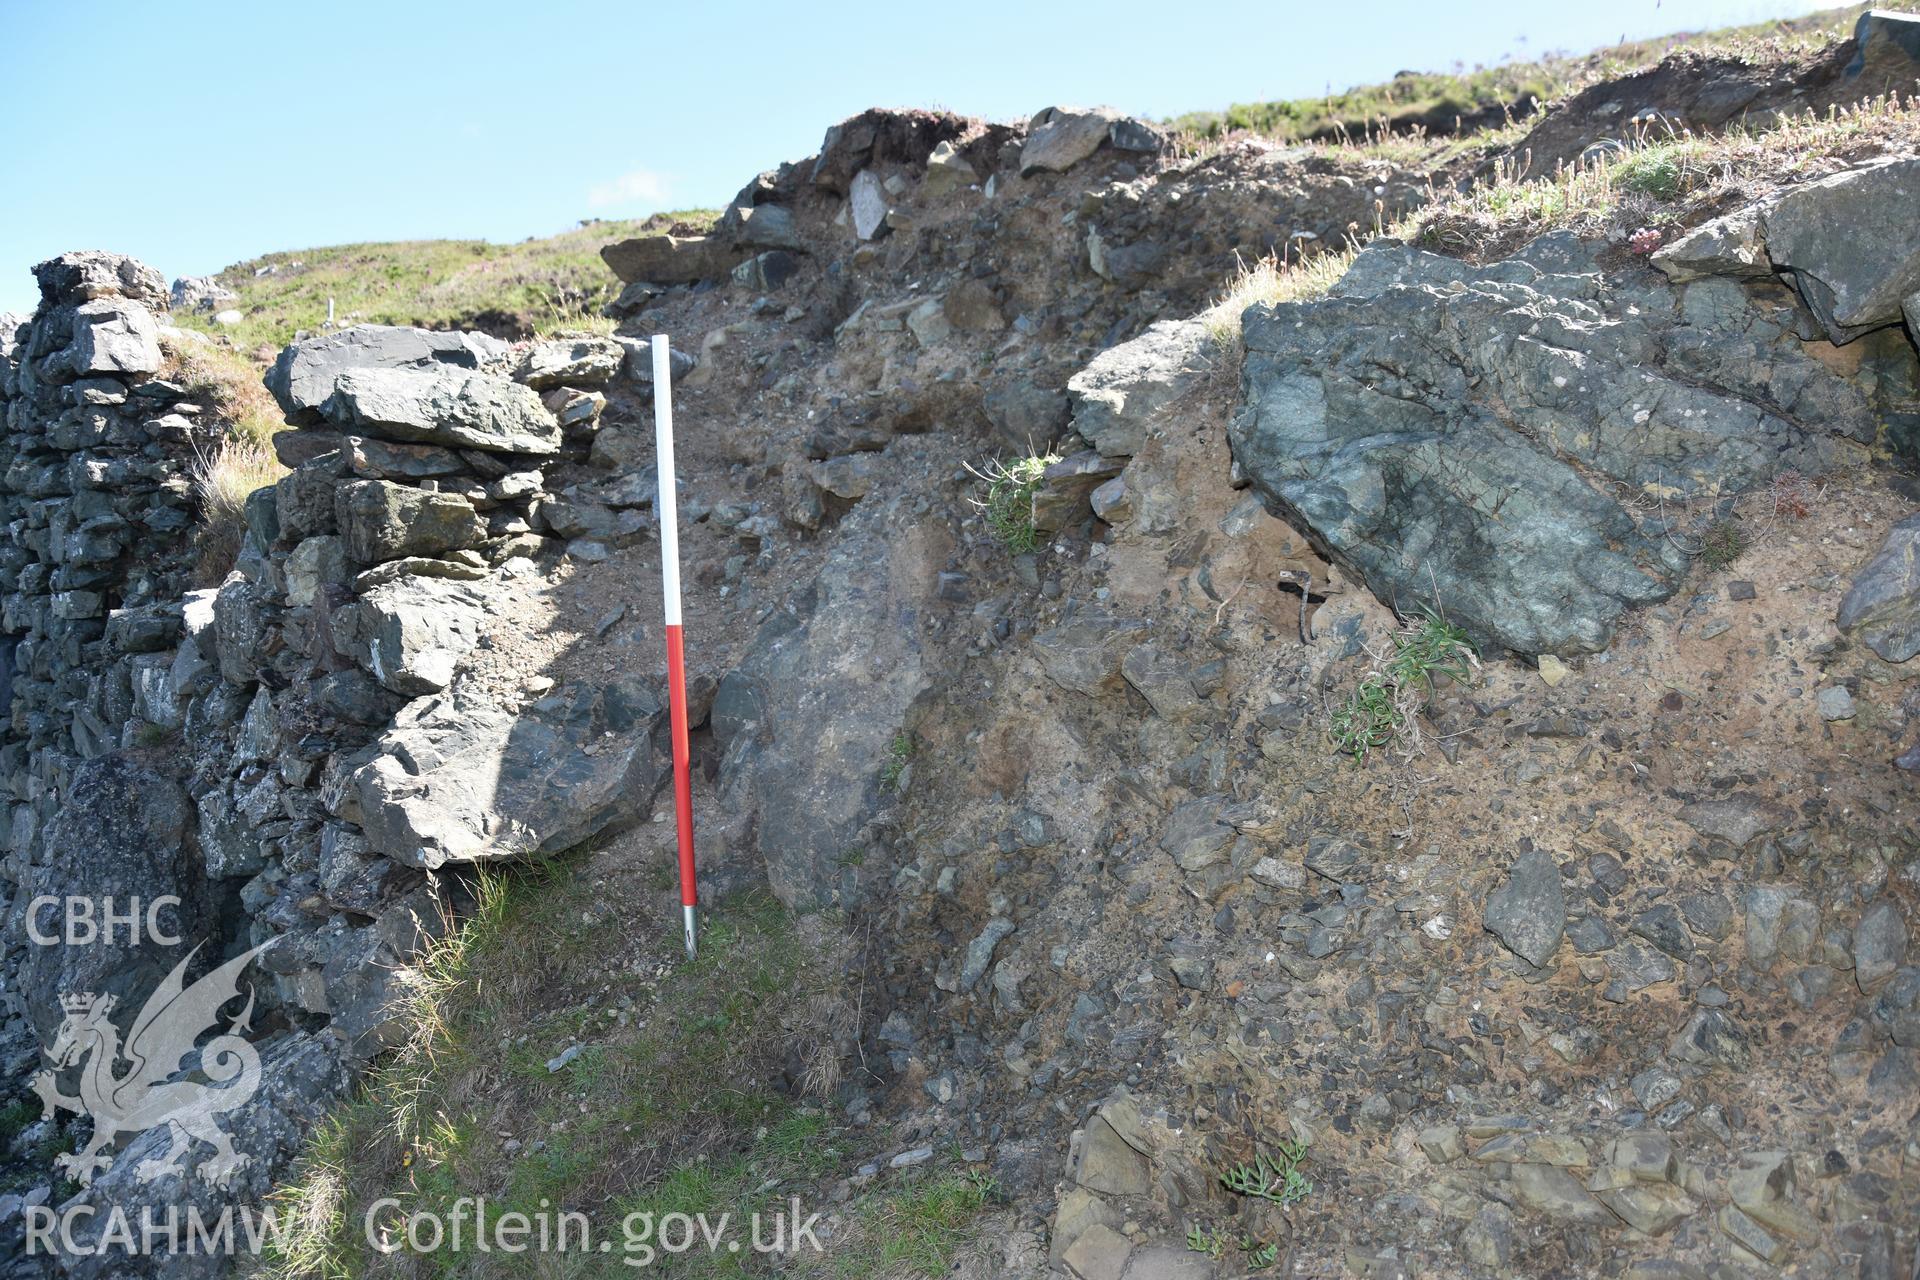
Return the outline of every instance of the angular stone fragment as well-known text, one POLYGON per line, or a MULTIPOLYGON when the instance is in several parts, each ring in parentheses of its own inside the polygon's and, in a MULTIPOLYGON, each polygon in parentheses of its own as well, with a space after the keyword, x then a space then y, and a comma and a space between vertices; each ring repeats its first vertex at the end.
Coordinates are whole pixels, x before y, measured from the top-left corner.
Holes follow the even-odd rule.
POLYGON ((480 332, 432 331, 400 326, 362 324, 303 340, 285 347, 263 380, 292 424, 306 426, 323 422, 322 408, 333 393, 335 378, 351 369, 397 369, 430 370, 441 367, 478 371, 505 356, 506 344, 480 332))
POLYGON ((1774 268, 1789 271, 1802 296, 1835 342, 1845 343, 1874 328, 1900 322, 1902 301, 1920 288, 1920 222, 1912 213, 1920 204, 1920 159, 1901 157, 1874 161, 1822 179, 1788 188, 1765 215, 1766 246, 1774 268))
POLYGON ((117 298, 103 298, 81 304, 75 311, 73 341, 66 353, 66 365, 75 377, 99 376, 144 377, 159 371, 162 363, 158 326, 148 309, 138 302, 117 298))
POLYGON ((410 556, 433 556, 447 551, 475 547, 486 538, 486 526, 468 500, 455 494, 426 491, 377 480, 347 482, 336 491, 336 521, 347 555, 365 565, 410 556))
POLYGON ((610 337, 577 337, 553 339, 535 343, 524 355, 515 370, 515 379, 537 390, 546 390, 562 386, 589 387, 603 386, 618 374, 626 357, 625 349, 610 337))
POLYGON ((1920 653, 1920 516, 1911 517, 1894 525, 1880 550, 1855 577, 1839 608, 1835 623, 1842 631, 1855 632, 1866 645, 1887 662, 1903 663, 1920 653))
POLYGON ((1222 800, 1218 797, 1208 797, 1183 803, 1172 812, 1159 837, 1159 845, 1183 871, 1197 872, 1224 859, 1237 833, 1221 817, 1222 800))
POLYGON ((1682 807, 1678 817, 1708 839, 1734 850, 1743 849, 1759 837, 1780 830, 1792 817, 1784 807, 1748 793, 1736 793, 1722 798, 1695 802, 1682 807))
POLYGON ((1863 913, 1853 932, 1853 954, 1857 984, 1863 992, 1869 992, 1895 973, 1905 961, 1909 945, 1909 930, 1900 909, 1890 897, 1881 896, 1863 913))
POLYGON ((452 863, 525 858, 555 853, 645 815, 666 772, 652 741, 664 713, 652 689, 639 680, 565 688, 516 713, 476 691, 458 689, 405 706, 351 777, 349 788, 371 848, 406 865, 429 869, 452 863))
POLYGON ((164 312, 169 303, 169 289, 161 272, 127 255, 94 250, 68 252, 37 264, 31 269, 46 307, 105 298, 126 298, 164 312))
POLYGON ((1148 430, 1157 415, 1187 393, 1206 369, 1202 354, 1208 341, 1205 325, 1193 320, 1158 321, 1137 338, 1102 351, 1068 381, 1068 391, 1073 407, 1073 426, 1102 456, 1129 457, 1145 446, 1148 430))
POLYGON ((1544 851, 1537 849, 1523 854, 1514 863, 1504 884, 1487 899, 1484 921, 1487 930, 1496 934, 1507 948, 1537 968, 1548 963, 1564 935, 1566 907, 1557 865, 1544 851))
POLYGON ((504 379, 456 370, 354 369, 337 375, 323 411, 328 420, 349 429, 406 441, 420 441, 499 452, 551 454, 561 445, 561 428, 533 390, 504 379))
POLYGON ((460 660, 476 646, 489 603, 483 592, 459 582, 410 576, 378 585, 350 605, 333 612, 330 620, 335 647, 355 660, 389 690, 412 698, 439 691, 448 685, 460 660))
POLYGON ((1623 610, 1669 597, 1686 566, 1653 521, 1621 494, 1729 493, 1762 483, 1786 466, 1816 474, 1846 454, 1834 435, 1863 442, 1912 382, 1897 375, 1884 387, 1849 378, 1815 360, 1784 317, 1728 278, 1678 287, 1636 279, 1628 288, 1594 262, 1592 245, 1552 234, 1506 261, 1474 265, 1378 241, 1361 252, 1326 300, 1251 307, 1243 318, 1245 408, 1228 429, 1235 458, 1261 495, 1397 608, 1422 599, 1485 640, 1524 654, 1592 652, 1604 648, 1623 610))
POLYGON ((1767 256, 1761 219, 1762 209, 1757 205, 1748 205, 1684 233, 1652 254, 1650 261, 1677 284, 1713 275, 1723 275, 1744 278, 1764 278, 1772 274, 1772 265, 1767 256))
POLYGON ((717 236, 679 236, 660 234, 629 239, 606 245, 600 251, 604 261, 624 283, 644 282, 664 286, 695 283, 705 279, 725 277, 744 255, 741 250, 717 236))
POLYGON ((1049 679, 1062 688, 1096 697, 1109 693, 1118 686, 1121 664, 1126 653, 1152 629, 1144 620, 1109 617, 1105 615, 1081 615, 1034 637, 1033 646, 1049 679))
POLYGON ((1612 1226, 1617 1221, 1611 1211, 1584 1188, 1579 1179, 1565 1168, 1551 1164, 1517 1163, 1512 1166, 1512 1183, 1516 1198, 1523 1204, 1556 1220, 1596 1226, 1612 1226))

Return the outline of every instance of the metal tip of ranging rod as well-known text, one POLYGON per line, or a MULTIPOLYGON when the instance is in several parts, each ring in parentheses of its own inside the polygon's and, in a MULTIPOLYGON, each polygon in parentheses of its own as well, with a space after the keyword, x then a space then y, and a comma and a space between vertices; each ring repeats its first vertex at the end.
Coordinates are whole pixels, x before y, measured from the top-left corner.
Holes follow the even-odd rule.
POLYGON ((687 904, 683 909, 684 940, 686 953, 689 960, 695 959, 697 955, 696 918, 696 907, 687 904))

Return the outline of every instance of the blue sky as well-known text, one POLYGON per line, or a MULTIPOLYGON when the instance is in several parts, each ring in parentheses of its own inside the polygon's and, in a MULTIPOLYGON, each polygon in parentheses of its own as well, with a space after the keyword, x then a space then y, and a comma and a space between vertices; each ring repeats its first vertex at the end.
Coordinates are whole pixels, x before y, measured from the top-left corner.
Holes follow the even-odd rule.
POLYGON ((813 152, 826 126, 869 105, 938 106, 997 119, 1021 118, 1050 103, 1108 103, 1146 117, 1312 93, 1385 78, 1402 69, 1440 69, 1811 11, 1820 5, 1784 0, 1619 0, 1603 5, 1516 0, 1379 0, 1352 5, 999 2, 870 5, 601 3, 513 0, 200 3, 193 0, 0 0, 0 310, 31 308, 29 265, 68 248, 107 248, 136 254, 171 276, 207 273, 260 253, 364 240, 451 237, 509 240, 553 233, 589 216, 618 217, 722 202, 758 171, 813 152))

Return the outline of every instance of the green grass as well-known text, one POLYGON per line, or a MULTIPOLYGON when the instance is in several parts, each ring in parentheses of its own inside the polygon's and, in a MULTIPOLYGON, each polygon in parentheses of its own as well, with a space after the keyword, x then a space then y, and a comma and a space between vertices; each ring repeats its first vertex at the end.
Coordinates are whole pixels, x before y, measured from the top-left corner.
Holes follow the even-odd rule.
MULTIPOLYGON (((743 895, 712 907, 697 961, 679 958, 676 928, 645 918, 568 860, 540 871, 482 878, 473 914, 417 964, 407 1018, 411 1037, 371 1074, 359 1098, 322 1127, 273 1199, 302 1225, 270 1258, 263 1274, 279 1277, 462 1276, 472 1274, 472 1253, 378 1254, 366 1244, 362 1224, 372 1202, 391 1195, 402 1209, 448 1214, 459 1197, 485 1194, 495 1214, 554 1206, 587 1213, 597 1233, 618 1232, 624 1214, 699 1202, 710 1215, 787 1193, 842 1159, 845 1150, 818 1110, 776 1086, 792 1045, 832 1045, 834 1011, 809 1005, 831 990, 791 917, 768 894, 743 895), (547 1062, 574 1043, 585 1049, 561 1070, 549 1072, 547 1062)), ((540 1257, 530 1253, 513 1263, 495 1256, 488 1275, 539 1275, 540 1257)))
POLYGON ((28 1127, 40 1118, 42 1109, 35 1100, 22 1098, 0 1108, 0 1149, 9 1146, 28 1127))
POLYGON ((1713 135, 1648 135, 1628 139, 1623 148, 1568 167, 1560 173, 1526 180, 1514 157, 1497 160, 1492 175, 1465 192, 1449 194, 1387 229, 1387 235, 1433 250, 1463 256, 1488 256, 1511 249, 1546 231, 1562 229, 1623 242, 1637 228, 1651 229, 1663 237, 1694 221, 1698 213, 1735 200, 1746 202, 1783 182, 1823 173, 1836 161, 1852 162, 1883 154, 1907 154, 1920 144, 1920 107, 1915 98, 1886 97, 1824 114, 1802 113, 1760 130, 1737 128, 1713 135))
POLYGON ((1394 691, 1379 677, 1370 676, 1362 680, 1346 702, 1334 710, 1329 733, 1336 749, 1362 763, 1371 753, 1389 745, 1399 738, 1406 726, 1406 713, 1399 703, 1394 691))
POLYGON ((893 1186, 863 1197, 850 1215, 845 1246, 828 1255, 804 1260, 796 1273, 807 1280, 885 1280, 905 1276, 936 1280, 950 1273, 957 1252, 974 1234, 977 1216, 999 1192, 995 1182, 979 1173, 944 1170, 909 1176, 893 1186))
POLYGON ((1178 134, 1205 141, 1244 131, 1284 141, 1357 141, 1426 128, 1451 131, 1454 117, 1518 107, 1527 99, 1555 102, 1589 85, 1650 67, 1670 53, 1688 49, 1757 61, 1805 52, 1848 33, 1866 4, 1795 19, 1626 42, 1586 55, 1549 54, 1541 58, 1439 72, 1402 72, 1392 80, 1306 98, 1232 105, 1224 110, 1190 112, 1166 122, 1178 134))
POLYGON ((1245 131, 1282 141, 1325 140, 1363 136, 1372 131, 1396 131, 1424 121, 1450 128, 1450 118, 1519 102, 1529 97, 1543 99, 1563 90, 1572 77, 1557 63, 1511 64, 1451 73, 1404 72, 1391 81, 1357 87, 1319 97, 1232 105, 1224 110, 1186 113, 1168 122, 1175 132, 1207 140, 1245 131))
POLYGON ((1717 571, 1727 569, 1749 549, 1750 539, 1742 526, 1732 519, 1718 519, 1709 524, 1702 534, 1696 554, 1701 563, 1711 570, 1717 571))
POLYGON ((984 471, 973 472, 986 486, 985 497, 975 500, 993 536, 1014 555, 1035 551, 1039 541, 1032 508, 1033 496, 1047 468, 1060 460, 1058 455, 1046 454, 991 462, 984 471))
POLYGON ((1380 666, 1363 677, 1344 703, 1332 709, 1328 735, 1336 750, 1363 764, 1372 753, 1397 745, 1417 746, 1416 720, 1440 675, 1465 683, 1471 679, 1478 654, 1465 632, 1431 610, 1423 610, 1423 619, 1409 623, 1392 637, 1392 652, 1380 666))
MULTIPOLYGON (((0 1192, 25 1192, 43 1180, 56 1154, 75 1147, 72 1131, 61 1123, 58 1114, 44 1136, 13 1165, 11 1176, 0 1179, 0 1192)), ((10 1148, 26 1130, 42 1118, 43 1108, 37 1097, 17 1099, 0 1110, 0 1151, 10 1148)), ((59 1203, 80 1188, 69 1176, 57 1179, 54 1202, 59 1203)))
POLYGON ((903 774, 915 754, 915 743, 911 734, 903 731, 895 735, 889 745, 887 760, 880 773, 880 783, 883 789, 896 792, 903 774))
POLYGON ((597 327, 601 308, 619 294, 621 284, 598 256, 602 245, 676 224, 710 225, 714 211, 694 210, 658 215, 645 220, 591 221, 557 235, 504 244, 475 240, 427 240, 354 244, 274 253, 229 267, 216 278, 238 298, 221 306, 243 312, 240 324, 221 327, 205 312, 178 312, 175 323, 229 336, 244 353, 271 352, 287 344, 298 330, 319 331, 332 297, 337 321, 414 325, 429 328, 481 328, 502 336, 521 337, 562 328, 597 327))
MULTIPOLYGON (((1300 1170, 1306 1156, 1306 1144, 1283 1139, 1271 1150, 1256 1148, 1253 1161, 1234 1163, 1216 1173, 1220 1185, 1231 1194, 1253 1200, 1265 1201, 1285 1209, 1306 1200, 1312 1193, 1313 1185, 1300 1170)), ((1197 1222, 1189 1227, 1186 1237, 1187 1248, 1218 1262, 1231 1250, 1239 1250, 1248 1271, 1258 1271, 1275 1264, 1279 1255, 1278 1244, 1246 1234, 1234 1235, 1209 1224, 1197 1222)))

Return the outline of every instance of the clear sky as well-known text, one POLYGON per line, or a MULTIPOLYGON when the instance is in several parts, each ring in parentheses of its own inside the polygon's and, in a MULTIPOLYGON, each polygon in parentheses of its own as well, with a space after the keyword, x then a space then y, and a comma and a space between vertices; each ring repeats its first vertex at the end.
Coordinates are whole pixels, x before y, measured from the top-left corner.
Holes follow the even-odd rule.
POLYGON ((324 0, 0 0, 0 310, 32 307, 30 264, 71 248, 132 252, 171 276, 208 273, 260 253, 364 240, 440 237, 510 240, 556 232, 582 219, 720 204, 758 171, 814 152, 826 126, 870 105, 936 106, 997 119, 1022 118, 1051 103, 1106 103, 1148 117, 1314 93, 1387 78, 1400 69, 1437 70, 1808 12, 1822 5, 1796 0, 1380 0, 1351 4, 992 0, 937 4, 591 3, 586 0, 324 0))

